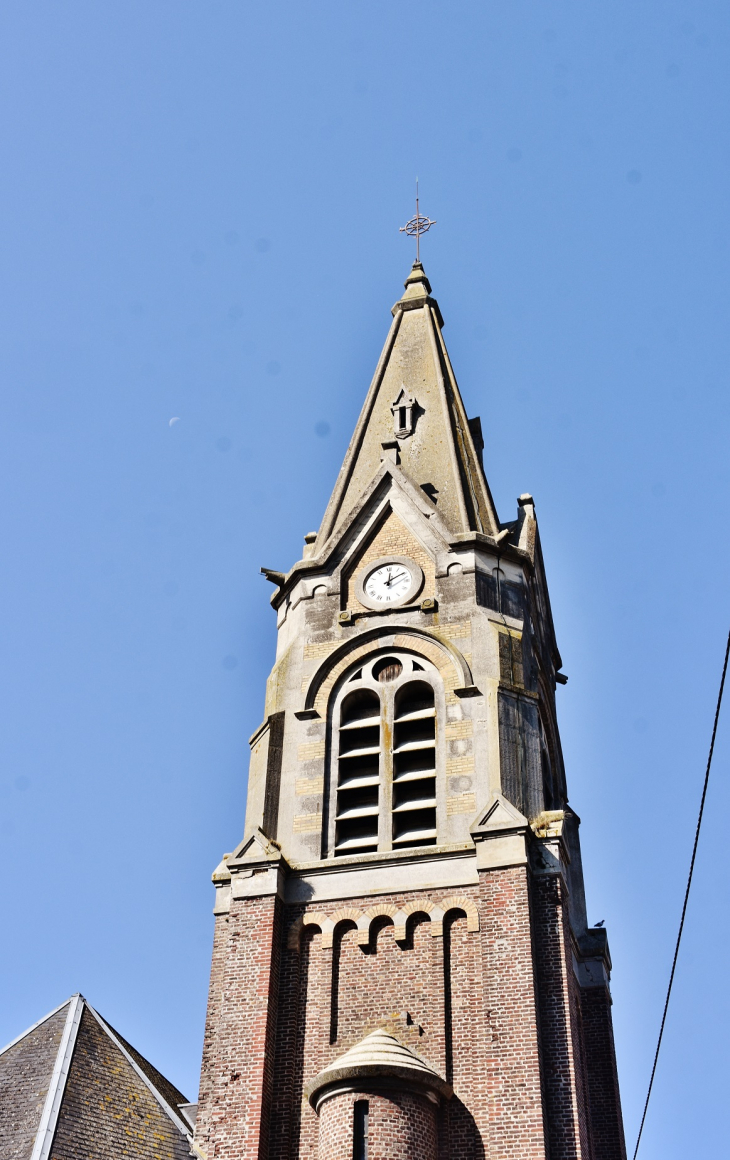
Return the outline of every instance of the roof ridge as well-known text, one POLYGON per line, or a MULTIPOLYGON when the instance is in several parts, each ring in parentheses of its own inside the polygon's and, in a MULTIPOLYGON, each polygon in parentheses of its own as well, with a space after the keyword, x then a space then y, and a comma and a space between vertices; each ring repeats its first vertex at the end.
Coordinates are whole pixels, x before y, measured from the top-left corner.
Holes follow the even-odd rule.
MULTIPOLYGON (((190 1125, 181 1114, 174 1110, 164 1098, 111 1028, 95 1009, 87 1003, 87 1009, 93 1015, 100 1027, 124 1056, 165 1113, 189 1142, 193 1155, 201 1155, 195 1147, 190 1129, 190 1125)), ((33 1156, 30 1160, 37 1160, 33 1156)))
POLYGON ((30 1158, 30 1160, 46 1160, 50 1153, 76 1041, 85 1003, 83 996, 79 992, 68 1001, 69 1008, 64 1029, 57 1053, 49 1086, 30 1158))
POLYGON ((0 1049, 0 1056, 16 1045, 42 1025, 44 1023, 57 1014, 77 997, 79 993, 65 1000, 55 1008, 33 1024, 0 1049))
POLYGON ((174 1108, 178 1107, 180 1103, 188 1103, 187 1097, 148 1059, 115 1028, 109 1022, 105 1020, 107 1026, 133 1058, 170 1105, 174 1108))

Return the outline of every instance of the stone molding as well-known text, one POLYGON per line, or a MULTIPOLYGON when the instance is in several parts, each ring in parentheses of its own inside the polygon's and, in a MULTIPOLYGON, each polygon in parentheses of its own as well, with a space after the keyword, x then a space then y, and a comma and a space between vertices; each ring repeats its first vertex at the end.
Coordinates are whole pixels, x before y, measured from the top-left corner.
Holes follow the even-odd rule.
POLYGON ((382 647, 406 647, 418 651, 419 645, 439 648, 443 664, 429 655, 439 669, 450 667, 454 675, 449 683, 457 694, 460 689, 473 688, 473 678, 471 669, 463 653, 442 634, 416 626, 389 623, 370 628, 343 642, 335 645, 309 680, 302 712, 309 712, 314 709, 324 718, 330 692, 341 675, 362 656, 371 654, 380 637, 401 637, 397 643, 384 642, 382 647))
POLYGON ((480 922, 477 908, 473 900, 464 895, 452 895, 436 903, 427 897, 406 903, 402 908, 387 903, 375 904, 363 911, 353 907, 341 907, 330 914, 319 911, 307 912, 293 923, 289 931, 287 942, 288 949, 298 951, 300 947, 301 934, 305 926, 314 926, 319 928, 322 934, 322 949, 333 947, 335 928, 343 921, 353 921, 357 928, 357 943, 361 946, 369 946, 371 939, 371 924, 377 919, 385 917, 393 921, 395 942, 406 941, 408 920, 415 914, 426 914, 430 920, 432 937, 442 937, 444 919, 451 910, 462 910, 467 916, 467 932, 474 933, 480 931, 480 922))

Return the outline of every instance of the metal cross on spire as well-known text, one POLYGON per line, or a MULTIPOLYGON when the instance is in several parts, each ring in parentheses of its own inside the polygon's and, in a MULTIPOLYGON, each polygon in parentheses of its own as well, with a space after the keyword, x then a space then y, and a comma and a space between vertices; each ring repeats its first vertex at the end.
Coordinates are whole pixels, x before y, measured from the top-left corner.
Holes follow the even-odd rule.
POLYGON ((431 226, 437 222, 419 214, 419 206, 418 178, 416 178, 416 214, 408 221, 404 227, 400 227, 399 232, 404 232, 410 236, 415 236, 416 240, 416 261, 420 263, 420 236, 430 230, 431 226))

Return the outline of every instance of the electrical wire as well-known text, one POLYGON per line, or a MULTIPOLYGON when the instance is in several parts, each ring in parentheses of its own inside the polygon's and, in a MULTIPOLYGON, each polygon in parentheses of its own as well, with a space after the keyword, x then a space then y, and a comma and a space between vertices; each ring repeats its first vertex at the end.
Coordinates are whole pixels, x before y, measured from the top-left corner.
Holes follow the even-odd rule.
POLYGON ((730 634, 729 632, 724 660, 704 781, 684 900, 666 996, 657 1044, 645 1103, 633 1157, 636 1160, 646 1118, 660 1051, 679 952, 692 880, 698 846, 700 831, 707 792, 722 699, 730 654, 730 634))

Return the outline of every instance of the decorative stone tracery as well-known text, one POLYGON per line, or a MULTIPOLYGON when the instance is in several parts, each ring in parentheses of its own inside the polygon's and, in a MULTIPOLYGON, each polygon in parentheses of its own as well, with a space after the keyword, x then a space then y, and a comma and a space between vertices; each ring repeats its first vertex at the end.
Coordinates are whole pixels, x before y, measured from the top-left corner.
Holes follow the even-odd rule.
POLYGON ((305 698, 304 712, 315 711, 318 716, 324 717, 330 694, 342 674, 361 657, 369 657, 378 646, 410 649, 414 652, 421 653, 434 663, 441 673, 448 691, 472 687, 473 681, 470 667, 462 652, 448 640, 442 639, 435 633, 420 628, 414 629, 407 625, 395 627, 391 625, 386 627, 381 626, 358 635, 356 640, 348 641, 334 650, 327 656, 308 682, 305 698))

